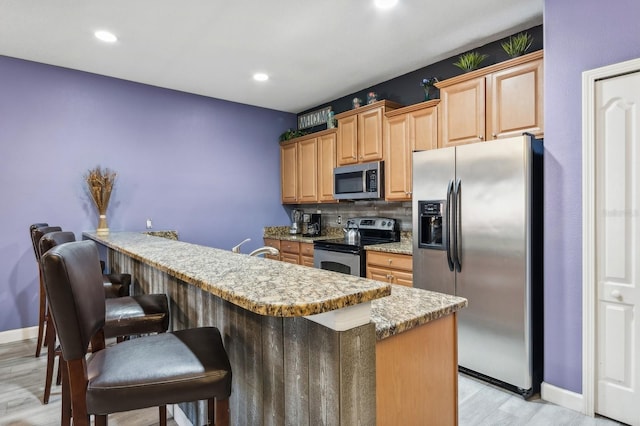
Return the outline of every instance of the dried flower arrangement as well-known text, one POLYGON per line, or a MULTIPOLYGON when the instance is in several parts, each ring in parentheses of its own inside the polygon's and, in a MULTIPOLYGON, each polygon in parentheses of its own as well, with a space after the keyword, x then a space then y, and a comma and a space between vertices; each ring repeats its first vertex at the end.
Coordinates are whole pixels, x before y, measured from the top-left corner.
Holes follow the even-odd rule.
POLYGON ((114 184, 117 174, 108 168, 102 169, 97 165, 94 169, 90 169, 84 177, 88 187, 89 193, 99 214, 99 220, 98 227, 96 231, 97 234, 108 234, 109 230, 107 226, 106 217, 106 213, 114 184))

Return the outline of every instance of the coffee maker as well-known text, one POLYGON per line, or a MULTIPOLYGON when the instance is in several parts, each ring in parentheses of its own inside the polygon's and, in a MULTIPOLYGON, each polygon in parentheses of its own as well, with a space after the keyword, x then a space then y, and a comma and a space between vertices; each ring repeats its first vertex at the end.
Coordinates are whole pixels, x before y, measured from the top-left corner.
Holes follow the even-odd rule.
POLYGON ((303 236, 311 237, 319 236, 321 232, 321 214, 314 214, 304 213, 302 217, 302 232, 303 236))
POLYGON ((289 234, 300 234, 302 229, 302 223, 303 211, 298 209, 293 209, 291 212, 291 225, 289 230, 289 234))

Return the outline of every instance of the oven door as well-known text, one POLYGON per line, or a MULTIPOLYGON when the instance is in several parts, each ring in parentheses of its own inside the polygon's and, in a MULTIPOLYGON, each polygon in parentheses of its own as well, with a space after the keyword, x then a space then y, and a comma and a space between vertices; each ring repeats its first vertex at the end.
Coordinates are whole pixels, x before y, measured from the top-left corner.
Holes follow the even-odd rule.
POLYGON ((359 250, 347 251, 340 251, 328 250, 321 248, 314 248, 314 267, 317 268, 343 273, 356 276, 365 276, 365 270, 359 250))

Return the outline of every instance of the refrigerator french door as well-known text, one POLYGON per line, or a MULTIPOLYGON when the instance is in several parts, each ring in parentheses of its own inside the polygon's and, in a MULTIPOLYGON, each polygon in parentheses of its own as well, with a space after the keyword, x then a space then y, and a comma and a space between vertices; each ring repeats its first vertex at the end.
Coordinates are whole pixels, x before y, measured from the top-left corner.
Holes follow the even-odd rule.
POLYGON ((461 370, 497 384, 528 397, 537 392, 542 378, 542 305, 542 215, 541 164, 542 142, 526 136, 413 153, 413 258, 414 286, 467 298, 469 306, 458 313, 458 361, 461 370))

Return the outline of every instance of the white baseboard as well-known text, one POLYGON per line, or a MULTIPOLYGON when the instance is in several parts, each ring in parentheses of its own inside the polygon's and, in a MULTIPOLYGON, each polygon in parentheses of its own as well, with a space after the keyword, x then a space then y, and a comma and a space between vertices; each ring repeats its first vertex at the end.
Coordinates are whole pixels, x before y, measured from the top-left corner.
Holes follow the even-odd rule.
POLYGON ((178 426, 194 426, 181 409, 180 409, 178 404, 173 405, 167 405, 168 412, 172 414, 174 420, 178 426))
POLYGON ((583 395, 543 382, 541 385, 541 398, 544 400, 552 403, 578 412, 584 414, 584 400, 583 395))
POLYGON ((20 329, 9 330, 0 332, 0 344, 16 342, 33 338, 36 338, 38 333, 38 326, 29 327, 20 329))

